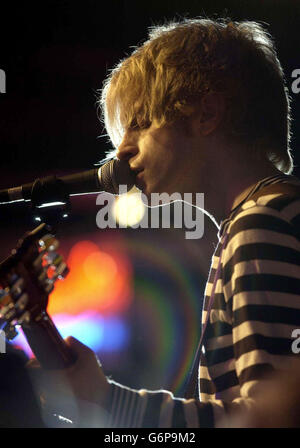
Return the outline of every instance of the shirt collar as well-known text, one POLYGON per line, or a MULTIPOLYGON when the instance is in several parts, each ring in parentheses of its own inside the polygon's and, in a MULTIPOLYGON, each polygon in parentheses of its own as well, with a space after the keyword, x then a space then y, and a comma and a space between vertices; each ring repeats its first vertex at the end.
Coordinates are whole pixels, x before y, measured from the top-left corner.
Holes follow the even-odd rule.
POLYGON ((271 184, 281 182, 287 179, 293 177, 288 175, 282 174, 278 174, 280 175, 270 176, 261 180, 247 189, 240 193, 234 202, 234 205, 230 212, 229 216, 223 220, 222 220, 219 228, 218 235, 219 241, 226 231, 230 222, 239 212, 244 203, 255 193, 264 187, 271 184))

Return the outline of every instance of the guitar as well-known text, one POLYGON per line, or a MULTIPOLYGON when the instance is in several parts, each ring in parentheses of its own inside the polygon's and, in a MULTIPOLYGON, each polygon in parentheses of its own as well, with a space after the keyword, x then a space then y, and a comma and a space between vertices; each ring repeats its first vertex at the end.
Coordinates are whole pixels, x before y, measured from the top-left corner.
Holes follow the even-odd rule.
POLYGON ((47 311, 48 299, 56 281, 65 278, 68 272, 68 268, 61 255, 56 252, 59 244, 50 227, 43 223, 32 231, 27 232, 9 257, 0 264, 0 327, 5 333, 7 339, 11 340, 18 334, 17 330, 20 325, 36 358, 44 369, 63 369, 75 363, 75 357, 57 329, 47 311))

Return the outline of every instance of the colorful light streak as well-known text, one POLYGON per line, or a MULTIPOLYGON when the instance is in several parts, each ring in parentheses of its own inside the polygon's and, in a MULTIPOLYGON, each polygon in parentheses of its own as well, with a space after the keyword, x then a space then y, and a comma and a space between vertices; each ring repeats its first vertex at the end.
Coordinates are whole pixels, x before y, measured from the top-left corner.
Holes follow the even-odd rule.
MULTIPOLYGON (((76 316, 72 316, 65 314, 54 315, 53 320, 63 338, 71 335, 92 349, 96 353, 107 351, 112 352, 122 350, 127 346, 129 338, 129 330, 123 318, 119 316, 112 316, 108 318, 104 318, 96 313, 90 312, 86 312, 76 316)), ((29 358, 34 356, 21 329, 14 341, 14 345, 21 348, 26 353, 29 358)))
POLYGON ((143 269, 140 273, 136 273, 135 285, 136 289, 135 294, 142 303, 154 308, 150 318, 155 319, 155 325, 156 334, 153 341, 154 356, 157 367, 166 372, 170 382, 169 387, 175 394, 181 392, 192 364, 195 352, 199 339, 201 327, 200 319, 202 304, 202 299, 199 293, 199 288, 192 279, 190 272, 186 269, 181 261, 162 247, 158 249, 152 244, 139 241, 130 241, 128 248, 130 256, 137 260, 142 260, 143 269), (151 278, 146 282, 147 272, 145 261, 152 273, 151 278), (160 344, 154 343, 159 337, 160 344), (157 272, 157 280, 153 274, 157 272))

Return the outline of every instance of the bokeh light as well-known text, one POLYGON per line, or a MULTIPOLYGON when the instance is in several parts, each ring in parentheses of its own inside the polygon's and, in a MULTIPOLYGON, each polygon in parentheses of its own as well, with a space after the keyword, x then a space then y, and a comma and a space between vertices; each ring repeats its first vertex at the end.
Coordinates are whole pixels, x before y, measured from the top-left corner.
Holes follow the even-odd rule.
POLYGON ((56 284, 55 289, 51 295, 48 308, 49 314, 53 316, 59 313, 68 313, 72 315, 76 315, 87 310, 92 310, 97 311, 102 314, 108 314, 125 311, 128 307, 132 299, 131 286, 132 269, 129 260, 119 252, 109 252, 100 249, 98 245, 91 241, 80 241, 73 246, 67 259, 67 264, 69 267, 70 271, 66 279, 56 284))
POLYGON ((113 204, 112 211, 114 218, 117 222, 123 226, 132 226, 138 224, 143 218, 145 214, 145 206, 137 189, 134 188, 127 193, 119 196, 117 196, 113 204))
MULTIPOLYGON (((114 250, 113 247, 102 249, 94 241, 84 240, 74 244, 69 251, 66 261, 70 271, 65 279, 56 282, 54 290, 50 295, 47 310, 61 334, 64 338, 71 335, 76 338, 96 352, 123 350, 129 340, 129 330, 123 313, 127 310, 133 298, 132 287, 132 267, 128 258, 119 250, 114 250)), ((29 356, 33 356, 31 350, 21 329, 18 336, 14 340, 14 344, 24 350, 29 356)))
MULTIPOLYGON (((71 316, 67 314, 60 314, 53 316, 53 321, 63 338, 71 335, 89 347, 95 352, 102 352, 107 351, 111 352, 123 349, 127 346, 129 339, 130 332, 127 324, 123 318, 117 315, 104 318, 97 313, 89 311, 75 316, 71 316)), ((18 335, 14 340, 14 345, 23 349, 29 358, 33 356, 31 349, 21 329, 18 335)))

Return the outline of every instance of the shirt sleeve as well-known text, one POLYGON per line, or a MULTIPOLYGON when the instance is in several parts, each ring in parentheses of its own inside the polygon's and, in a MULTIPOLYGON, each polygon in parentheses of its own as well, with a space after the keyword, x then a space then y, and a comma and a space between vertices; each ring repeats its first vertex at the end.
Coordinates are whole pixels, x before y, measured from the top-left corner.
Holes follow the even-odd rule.
POLYGON ((139 390, 135 390, 116 383, 115 381, 109 380, 112 389, 111 396, 111 405, 110 416, 107 423, 107 427, 128 428, 126 427, 139 428, 143 427, 148 428, 185 428, 208 427, 213 427, 214 420, 212 407, 210 403, 202 403, 198 400, 192 399, 187 400, 179 398, 175 398, 171 392, 164 390, 151 391, 143 389, 139 390))
POLYGON ((249 406, 260 391, 261 382, 268 378, 269 373, 279 372, 288 369, 295 355, 292 349, 292 333, 295 328, 299 328, 300 320, 300 247, 297 230, 286 216, 278 210, 270 207, 257 206, 241 213, 232 225, 223 263, 223 287, 227 308, 231 314, 232 330, 232 339, 236 373, 240 389, 240 397, 227 405, 227 409, 236 410, 248 400, 249 406))
POLYGON ((293 356, 292 347, 292 331, 300 325, 300 245, 293 225, 276 210, 266 207, 255 207, 242 212, 232 224, 226 248, 222 257, 223 292, 232 326, 232 341, 235 370, 240 392, 238 397, 231 400, 210 400, 204 403, 194 399, 187 400, 174 397, 171 392, 163 390, 156 391, 134 390, 120 385, 110 380, 112 387, 112 404, 109 423, 110 427, 178 427, 182 428, 197 427, 231 426, 231 416, 245 412, 255 404, 255 397, 268 373, 288 368, 289 362, 293 356))

